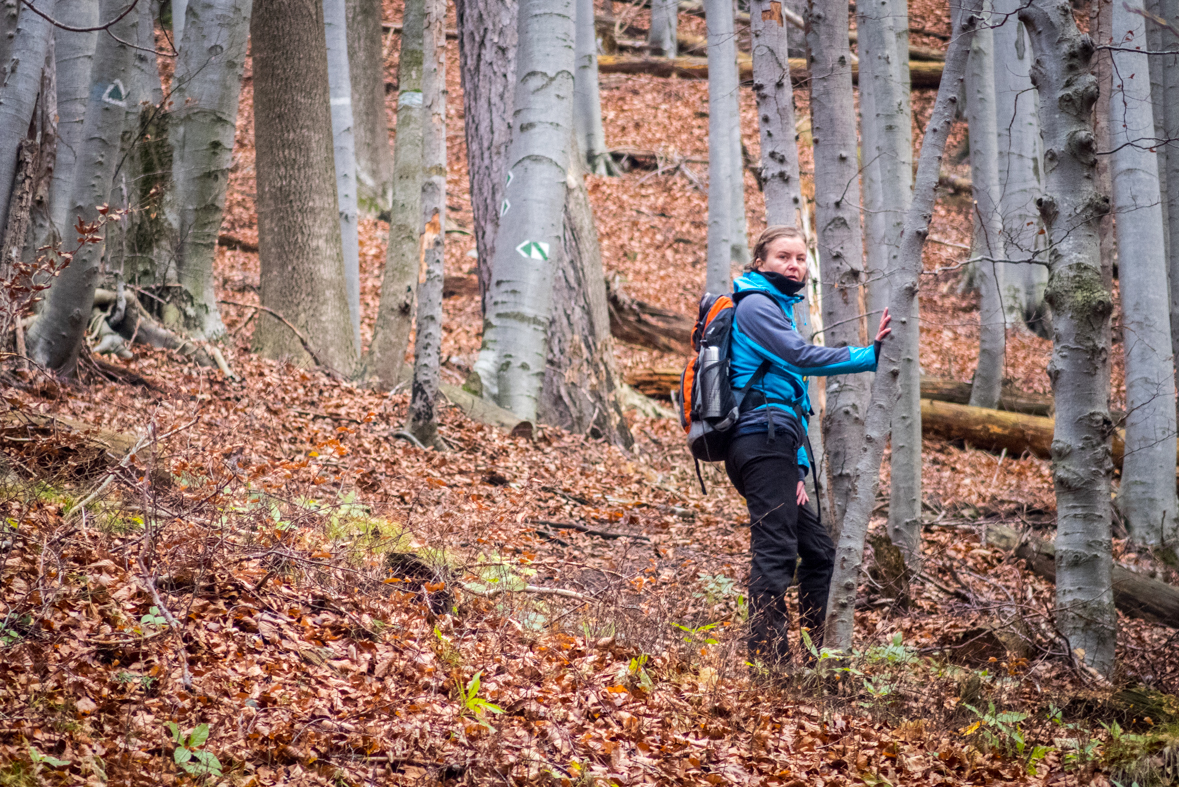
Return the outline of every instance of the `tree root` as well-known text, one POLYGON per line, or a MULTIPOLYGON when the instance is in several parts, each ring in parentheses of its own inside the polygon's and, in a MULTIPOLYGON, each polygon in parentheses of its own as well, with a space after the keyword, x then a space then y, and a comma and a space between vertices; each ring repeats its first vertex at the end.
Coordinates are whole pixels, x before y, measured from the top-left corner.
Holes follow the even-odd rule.
POLYGON ((100 288, 95 291, 94 307, 103 318, 95 321, 93 333, 97 335, 98 343, 95 353, 112 352, 122 357, 126 357, 120 350, 126 350, 126 345, 141 344, 177 352, 200 366, 219 369, 228 376, 234 376, 223 355, 215 348, 207 347, 182 337, 161 325, 147 313, 133 293, 125 292, 120 317, 119 296, 115 291, 100 288))

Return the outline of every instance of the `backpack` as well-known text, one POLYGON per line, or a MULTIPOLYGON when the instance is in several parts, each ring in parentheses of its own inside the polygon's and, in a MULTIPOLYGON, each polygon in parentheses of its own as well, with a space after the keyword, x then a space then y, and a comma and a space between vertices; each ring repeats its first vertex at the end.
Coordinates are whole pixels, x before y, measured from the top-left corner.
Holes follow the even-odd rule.
POLYGON ((739 391, 733 391, 730 379, 730 350, 735 304, 731 296, 705 293, 700 302, 698 317, 692 333, 693 356, 687 361, 676 396, 681 423, 686 435, 688 446, 696 463, 696 470, 702 489, 706 493, 699 462, 715 462, 724 460, 731 433, 739 417, 741 404, 750 389, 760 381, 771 364, 764 360, 745 386, 739 391))

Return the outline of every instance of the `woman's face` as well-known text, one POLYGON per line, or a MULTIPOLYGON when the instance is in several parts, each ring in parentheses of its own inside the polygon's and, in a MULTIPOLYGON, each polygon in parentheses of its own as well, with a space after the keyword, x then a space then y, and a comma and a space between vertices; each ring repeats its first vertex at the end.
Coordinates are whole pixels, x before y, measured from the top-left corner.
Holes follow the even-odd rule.
POLYGON ((800 282, 805 282, 807 274, 807 264, 806 247, 803 239, 792 237, 778 238, 771 243, 766 251, 766 257, 761 261, 760 270, 778 273, 793 281, 800 282))

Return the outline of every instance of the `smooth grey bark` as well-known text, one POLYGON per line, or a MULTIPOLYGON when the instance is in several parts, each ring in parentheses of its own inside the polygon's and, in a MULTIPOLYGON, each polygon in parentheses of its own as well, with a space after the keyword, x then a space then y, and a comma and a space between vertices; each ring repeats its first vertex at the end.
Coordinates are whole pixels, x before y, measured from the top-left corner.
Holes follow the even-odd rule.
MULTIPOLYGON (((42 74, 53 28, 48 22, 36 14, 28 12, 19 14, 14 40, 5 69, 4 80, 0 87, 0 140, 6 141, 0 152, 0 237, 3 237, 11 193, 18 162, 18 146, 11 141, 23 139, 31 121, 39 92, 42 74)), ((50 2, 43 10, 51 16, 56 5, 50 2)))
POLYGON ((173 35, 173 43, 179 52, 183 45, 183 40, 187 23, 187 11, 189 0, 171 0, 172 31, 173 35))
POLYGON ((525 0, 520 3, 518 18, 518 55, 512 138, 507 157, 509 167, 484 322, 483 345, 475 366, 486 396, 526 420, 535 420, 543 384, 554 270, 561 265, 565 187, 572 140, 575 18, 572 0, 525 0))
POLYGON ((516 0, 456 0, 469 182, 476 244, 478 276, 482 305, 485 313, 495 250, 495 240, 505 187, 507 150, 511 140, 518 31, 516 22, 518 5, 516 0))
POLYGON ((1032 58, 1023 24, 1014 16, 1021 4, 1020 0, 994 0, 995 12, 1002 21, 994 30, 994 58, 1000 200, 1006 257, 1014 262, 1004 268, 1003 304, 1009 325, 1019 325, 1036 318, 1041 310, 1049 271, 1043 260, 1041 226, 1035 202, 1042 192, 1040 138, 1036 93, 1029 78, 1032 58))
MULTIPOLYGON (((100 36, 94 54, 88 103, 75 161, 70 218, 92 223, 100 219, 98 208, 106 204, 118 159, 120 139, 126 116, 126 84, 132 65, 132 49, 127 43, 135 38, 136 18, 131 14, 110 27, 110 35, 100 36)), ((92 306, 99 268, 105 243, 86 243, 74 253, 73 259, 49 289, 42 312, 30 329, 27 340, 29 355, 36 363, 65 377, 73 377, 92 306)), ((105 0, 99 5, 103 18, 109 18, 122 8, 121 0, 105 0)), ((74 244, 67 242, 64 247, 71 250, 74 244)))
MULTIPOLYGON (((1153 146, 1159 178, 1161 202, 1160 208, 1163 224, 1164 248, 1170 253, 1169 213, 1166 199, 1167 187, 1167 163, 1171 146, 1165 142, 1166 87, 1162 67, 1162 55, 1153 54, 1143 60, 1149 64, 1150 84, 1149 96, 1152 107, 1153 131, 1156 141, 1153 146)), ((1142 46, 1142 40, 1146 41, 1145 49, 1157 53, 1169 48, 1168 43, 1174 43, 1176 39, 1174 34, 1164 29, 1152 19, 1139 17, 1145 25, 1145 39, 1138 37, 1135 46, 1142 46)), ((1145 12, 1160 17, 1164 12, 1164 0, 1141 0, 1145 12)), ((1124 37, 1129 29, 1122 30, 1115 26, 1114 30, 1124 37)), ((1171 17, 1172 24, 1179 22, 1175 17, 1171 17)))
MULTIPOLYGON (((1168 293, 1159 285, 1167 279, 1167 261, 1164 246, 1164 224, 1159 197, 1158 155, 1149 147, 1134 143, 1155 133, 1151 101, 1152 81, 1144 78, 1149 72, 1150 55, 1111 50, 1114 82, 1110 104, 1111 166, 1124 330, 1126 405, 1125 455, 1118 498, 1131 540, 1142 545, 1159 546, 1177 536, 1175 465, 1176 408, 1168 293)), ((1112 9, 1112 28, 1126 37, 1119 45, 1130 49, 1145 41, 1144 17, 1115 2, 1112 9)))
POLYGON ((0 82, 2 80, 7 68, 16 33, 19 13, 22 3, 18 0, 1 0, 0 5, 0 82))
POLYGON ((619 381, 614 362, 605 279, 596 227, 578 155, 574 154, 567 174, 562 236, 563 250, 553 281, 552 307, 548 330, 548 356, 538 416, 542 422, 625 447, 632 446, 633 440, 616 396, 619 381))
MULTIPOLYGON (((865 277, 860 212, 859 169, 846 6, 832 0, 811 0, 808 12, 811 85, 811 110, 815 168, 815 220, 822 277, 825 344, 832 347, 865 344, 862 326, 865 277)), ((847 375, 827 378, 824 432, 834 521, 838 529, 847 503, 856 452, 862 438, 865 412, 870 394, 868 375, 847 375)))
POLYGON ((578 142, 590 172, 596 175, 610 175, 608 149, 606 145, 601 110, 598 76, 596 35, 593 0, 575 0, 577 19, 575 52, 576 64, 575 82, 574 121, 578 142))
MULTIPOLYGON (((1168 34, 1164 39, 1166 54, 1158 58, 1165 85, 1164 102, 1164 133, 1167 155, 1165 160, 1167 220, 1171 242, 1168 247, 1168 265, 1170 288, 1170 316, 1173 353, 1179 353, 1179 37, 1168 34)), ((1179 0, 1162 0, 1162 11, 1165 18, 1179 21, 1179 0)), ((1176 379, 1179 386, 1179 366, 1176 379)))
POLYGON ((422 78, 423 56, 424 0, 407 0, 404 9, 398 75, 399 89, 389 232, 380 301, 366 370, 382 390, 389 390, 397 385, 407 348, 414 315, 414 305, 420 266, 421 200, 423 176, 422 78))
POLYGON ((232 165, 236 123, 249 34, 252 0, 193 0, 188 9, 186 40, 180 49, 173 81, 173 109, 167 126, 172 148, 172 182, 176 215, 175 289, 170 292, 169 301, 179 313, 176 321, 192 336, 209 339, 225 333, 216 298, 213 269, 217 239, 223 219, 229 171, 232 165))
POLYGON ((1003 305, 1003 289, 1005 249, 999 201, 1001 191, 998 169, 998 139, 995 97, 994 40, 991 24, 994 17, 987 5, 987 20, 973 36, 966 82, 972 185, 974 203, 972 251, 976 259, 976 281, 979 291, 979 356, 972 387, 970 406, 993 408, 998 406, 1005 364, 1006 320, 1003 305))
POLYGON ((440 381, 443 282, 447 184, 446 109, 446 0, 425 0, 422 89, 423 105, 422 155, 424 174, 421 201, 423 227, 422 258, 425 269, 424 281, 420 282, 415 337, 415 360, 407 428, 423 445, 439 447, 443 445, 439 439, 435 409, 440 381))
MULTIPOLYGON (((802 195, 793 92, 788 63, 788 37, 781 5, 774 0, 753 0, 750 11, 754 89, 758 109, 761 167, 767 226, 780 225, 798 227, 810 238, 810 222, 807 207, 802 195)), ((816 333, 809 302, 804 301, 796 307, 795 323, 806 341, 810 342, 816 333)), ((821 427, 810 430, 812 447, 817 461, 825 463, 821 427)), ((819 408, 820 396, 819 378, 812 376, 808 382, 813 407, 819 408)), ((824 513, 829 515, 830 505, 824 500, 824 513)), ((808 288, 808 301, 814 293, 808 288)), ((813 260, 808 242, 808 257, 813 260)), ((811 274, 817 276, 817 268, 811 274)))
POLYGON ((651 14, 648 41, 651 55, 655 57, 663 57, 672 58, 677 57, 678 0, 651 0, 651 14))
POLYGON ((942 155, 955 116, 967 64, 970 42, 981 20, 978 15, 983 0, 966 0, 958 13, 933 111, 923 138, 912 203, 907 215, 898 263, 892 285, 890 307, 893 317, 893 336, 884 342, 873 388, 862 443, 856 448, 855 469, 850 486, 848 504, 837 544, 824 636, 824 646, 847 653, 853 644, 855 600, 863 557, 865 539, 879 481, 879 471, 901 385, 901 368, 907 345, 903 335, 917 330, 919 280, 922 269, 922 252, 933 213, 942 155))
MULTIPOLYGON (((17 142, 17 167, 8 206, 5 228, 0 238, 0 281, 7 281, 10 277, 12 264, 19 260, 31 235, 30 228, 35 221, 47 224, 48 196, 57 147, 56 125, 57 121, 54 40, 51 36, 43 65, 38 97, 30 124, 25 136, 17 142)), ((13 320, 20 317, 10 301, 11 297, 21 295, 0 287, 0 338, 9 335, 13 320)), ((30 262, 40 255, 34 250, 22 258, 30 262)))
POLYGON ((732 127, 729 137, 730 143, 730 164, 732 176, 729 182, 732 202, 731 216, 733 227, 730 239, 732 250, 732 260, 739 265, 745 265, 751 261, 748 239, 748 228, 745 202, 744 155, 739 98, 739 82, 735 82, 738 88, 734 90, 730 104, 731 113, 729 121, 732 127))
MULTIPOLYGON (((869 279, 866 299, 870 325, 891 301, 891 281, 900 272, 899 257, 906 216, 912 197, 912 144, 910 90, 907 35, 908 11, 904 0, 873 0, 857 4, 857 27, 860 58, 860 96, 866 259, 869 279)), ((921 547, 921 512, 922 456, 920 399, 920 368, 918 360, 919 324, 915 321, 910 330, 902 331, 893 341, 903 342, 900 364, 900 395, 894 413, 891 436, 891 476, 888 532, 893 543, 901 549, 911 570, 916 569, 921 547)))
POLYGON ((325 30, 327 53, 336 186, 344 261, 344 274, 348 302, 357 354, 360 352, 359 254, 357 187, 355 144, 352 108, 352 90, 349 67, 345 0, 323 0, 325 30))
MULTIPOLYGON (((82 134, 89 94, 92 64, 98 37, 97 33, 77 33, 57 29, 54 33, 58 120, 58 142, 55 166, 50 187, 48 221, 35 223, 33 231, 33 250, 67 238, 75 218, 70 215, 75 164, 82 141, 82 134)), ((65 3, 55 11, 55 19, 70 27, 85 28, 96 26, 99 21, 99 0, 81 0, 75 3, 65 3)))
POLYGON ((1058 509, 1056 623, 1072 649, 1084 662, 1108 677, 1113 670, 1117 623, 1111 584, 1110 443, 1111 423, 1108 408, 1109 322, 1113 302, 1102 278, 1098 221, 1108 209, 1108 197, 1095 192, 1097 150, 1091 124, 1091 112, 1099 90, 1089 67, 1095 47, 1089 37, 1078 32, 1068 0, 1031 0, 1018 14, 1029 34, 1035 58, 1030 76, 1038 91, 1046 168, 1045 192, 1038 205, 1049 237, 1050 278, 1046 298, 1053 311, 1054 350, 1049 367, 1056 407, 1053 445, 1053 475, 1058 509))
POLYGON ((346 0, 349 71, 351 82, 358 198, 360 210, 374 215, 388 210, 391 197, 393 166, 389 127, 385 103, 385 65, 383 56, 382 5, 379 0, 346 0))
POLYGON ((347 299, 332 145, 326 44, 322 4, 296 0, 258 0, 251 19, 251 45, 254 81, 257 197, 261 305, 273 310, 300 331, 312 349, 310 353, 288 325, 267 313, 259 315, 253 338, 256 349, 266 357, 306 364, 317 363, 347 377, 355 369, 356 353, 347 299))
MULTIPOLYGON (((739 221, 734 214, 735 182, 742 180, 740 158, 734 159, 733 115, 737 113, 738 78, 732 0, 708 0, 705 5, 708 43, 709 149, 708 218, 706 292, 717 294, 728 292, 731 286, 732 267, 738 242, 735 231, 739 221)), ((739 154, 740 142, 738 137, 736 144, 739 154)))

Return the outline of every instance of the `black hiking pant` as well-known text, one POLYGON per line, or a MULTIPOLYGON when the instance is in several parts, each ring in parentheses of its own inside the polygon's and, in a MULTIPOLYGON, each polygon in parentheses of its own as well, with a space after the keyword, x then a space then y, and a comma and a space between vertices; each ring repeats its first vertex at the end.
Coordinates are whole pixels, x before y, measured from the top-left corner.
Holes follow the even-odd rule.
POLYGON ((795 440, 779 433, 772 442, 766 433, 755 433, 733 438, 728 448, 725 465, 728 476, 738 491, 746 500, 750 517, 752 562, 749 586, 750 637, 749 646, 751 657, 771 664, 790 660, 788 640, 789 618, 785 595, 795 576, 798 557, 803 561, 797 568, 801 625, 808 628, 816 648, 821 648, 830 581, 833 572, 835 548, 831 539, 810 506, 798 506, 796 496, 799 473, 795 440))

